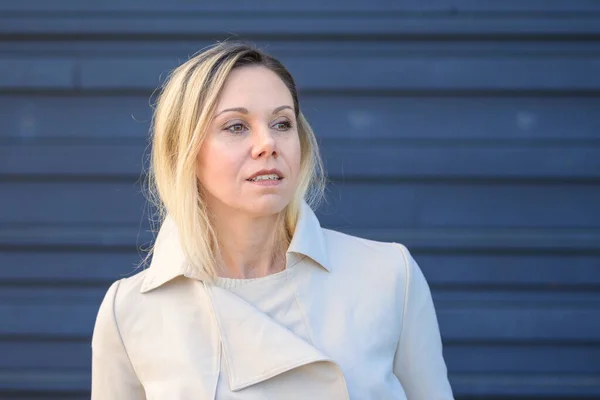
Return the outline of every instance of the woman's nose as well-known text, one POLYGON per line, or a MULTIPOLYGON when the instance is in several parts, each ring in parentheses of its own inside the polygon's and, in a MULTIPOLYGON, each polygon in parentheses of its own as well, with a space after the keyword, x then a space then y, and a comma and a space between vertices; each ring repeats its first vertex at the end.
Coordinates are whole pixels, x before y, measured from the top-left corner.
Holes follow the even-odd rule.
POLYGON ((276 141, 269 127, 266 127, 259 130, 255 130, 253 140, 253 157, 258 158, 262 157, 266 158, 270 156, 277 157, 276 141))

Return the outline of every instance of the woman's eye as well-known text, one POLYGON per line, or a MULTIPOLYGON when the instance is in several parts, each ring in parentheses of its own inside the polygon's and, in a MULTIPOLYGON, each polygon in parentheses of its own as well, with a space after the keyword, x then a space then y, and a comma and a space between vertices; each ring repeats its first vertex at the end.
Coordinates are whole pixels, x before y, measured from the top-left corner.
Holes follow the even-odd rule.
MULTIPOLYGON (((241 123, 234 123, 224 128, 224 130, 228 131, 232 133, 237 134, 245 132, 245 131, 249 129, 243 124, 241 123)), ((286 131, 291 130, 292 126, 291 122, 287 121, 280 121, 282 122, 275 123, 272 127, 280 131, 286 131)))
POLYGON ((237 124, 233 124, 225 128, 227 130, 233 133, 240 133, 244 131, 245 130, 245 126, 244 125, 240 123, 235 123, 237 124))
POLYGON ((275 124, 275 127, 277 130, 284 131, 291 129, 292 126, 290 122, 288 121, 283 121, 275 124))

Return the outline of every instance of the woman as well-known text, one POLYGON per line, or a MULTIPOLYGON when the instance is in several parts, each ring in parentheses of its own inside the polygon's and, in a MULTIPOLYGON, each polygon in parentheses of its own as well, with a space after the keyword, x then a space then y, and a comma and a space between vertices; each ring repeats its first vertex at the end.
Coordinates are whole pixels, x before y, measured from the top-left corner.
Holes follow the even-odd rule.
POLYGON ((374 399, 444 400, 452 398, 434 307, 426 280, 406 248, 400 244, 369 241, 322 228, 310 206, 323 195, 324 179, 315 137, 299 106, 295 84, 289 72, 275 59, 243 43, 220 43, 200 53, 175 70, 163 88, 154 114, 151 182, 164 215, 149 269, 111 285, 98 312, 92 343, 92 398, 98 400, 139 399, 374 399))

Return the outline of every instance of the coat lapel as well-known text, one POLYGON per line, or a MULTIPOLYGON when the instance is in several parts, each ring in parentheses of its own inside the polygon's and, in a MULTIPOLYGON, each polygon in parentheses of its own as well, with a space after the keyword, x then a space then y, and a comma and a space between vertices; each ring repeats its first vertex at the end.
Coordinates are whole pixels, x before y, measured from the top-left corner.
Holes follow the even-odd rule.
POLYGON ((328 363, 339 372, 339 382, 344 382, 340 367, 319 350, 237 296, 226 290, 215 286, 207 286, 210 296, 213 309, 220 334, 225 358, 228 370, 229 383, 231 391, 238 391, 267 380, 286 372, 309 364, 323 362, 328 363))

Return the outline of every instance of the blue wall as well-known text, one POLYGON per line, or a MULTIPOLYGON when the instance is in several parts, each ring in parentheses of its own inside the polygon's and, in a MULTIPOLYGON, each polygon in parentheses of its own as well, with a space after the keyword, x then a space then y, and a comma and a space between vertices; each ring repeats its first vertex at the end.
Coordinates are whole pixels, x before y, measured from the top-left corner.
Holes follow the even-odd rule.
POLYGON ((204 46, 237 33, 281 58, 298 80, 302 106, 319 137, 331 181, 327 203, 318 214, 325 226, 370 238, 405 243, 413 252, 431 285, 439 317, 452 384, 458 398, 600 398, 600 2, 580 0, 457 0, 253 2, 226 0, 215 2, 112 0, 96 1, 0 1, 0 398, 89 398, 91 333, 98 306, 110 282, 131 273, 140 256, 137 248, 151 241, 145 214, 146 206, 139 184, 150 117, 149 98, 167 71, 204 46))

